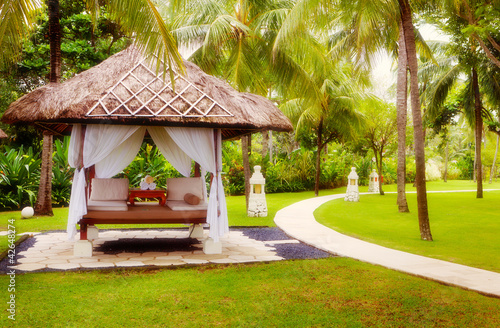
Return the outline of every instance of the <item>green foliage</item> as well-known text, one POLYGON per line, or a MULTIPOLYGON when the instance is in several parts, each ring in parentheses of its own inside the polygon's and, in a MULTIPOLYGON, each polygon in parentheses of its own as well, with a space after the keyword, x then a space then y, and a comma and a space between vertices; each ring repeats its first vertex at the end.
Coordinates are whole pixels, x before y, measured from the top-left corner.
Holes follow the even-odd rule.
POLYGON ((223 143, 222 155, 223 169, 224 174, 223 177, 223 184, 225 189, 225 193, 229 195, 243 195, 245 186, 244 174, 244 170, 242 162, 242 154, 241 149, 236 141, 229 141, 223 143))
POLYGON ((460 177, 458 178, 466 180, 468 179, 472 181, 474 169, 474 155, 473 151, 469 150, 463 156, 459 157, 456 163, 456 165, 461 172, 460 177))
POLYGON ((146 175, 150 175, 154 180, 158 188, 166 188, 166 179, 173 177, 183 177, 161 154, 161 153, 157 147, 146 142, 145 141, 136 157, 123 172, 118 175, 121 177, 127 177, 129 180, 130 187, 139 187, 140 183, 146 175))
POLYGON ((62 140, 56 139, 54 142, 55 151, 53 155, 53 165, 52 170, 53 174, 52 183, 52 201, 54 205, 64 206, 69 204, 73 174, 73 169, 69 167, 68 161, 69 137, 66 137, 62 140))
POLYGON ((313 152, 307 150, 299 149, 294 151, 287 157, 278 159, 275 164, 268 163, 263 167, 263 171, 266 178, 266 193, 285 192, 293 192, 311 190, 314 186, 314 156, 313 152))
POLYGON ((7 147, 6 153, 0 152, 0 208, 7 209, 20 208, 28 204, 33 206, 36 196, 36 192, 40 175, 40 167, 41 161, 30 146, 26 152, 22 146, 18 149, 12 149, 7 147))

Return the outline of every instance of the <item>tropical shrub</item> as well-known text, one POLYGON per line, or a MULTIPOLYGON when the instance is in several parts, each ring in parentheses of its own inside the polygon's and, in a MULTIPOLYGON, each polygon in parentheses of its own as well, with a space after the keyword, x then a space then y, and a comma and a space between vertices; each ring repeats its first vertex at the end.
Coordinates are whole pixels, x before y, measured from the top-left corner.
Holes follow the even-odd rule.
POLYGON ((6 147, 6 153, 0 153, 0 207, 4 209, 14 209, 29 205, 33 206, 36 200, 36 194, 38 187, 40 176, 40 169, 41 159, 33 151, 31 147, 26 150, 26 152, 22 146, 18 149, 6 147))
POLYGON ((69 204, 74 169, 70 168, 68 161, 69 137, 66 137, 62 140, 56 139, 54 142, 54 148, 52 172, 53 172, 52 183, 52 201, 54 205, 64 206, 69 204))
POLYGON ((146 175, 153 177, 154 181, 157 185, 158 188, 166 188, 166 179, 173 177, 183 177, 163 156, 157 147, 146 142, 144 142, 139 152, 135 158, 123 172, 118 175, 120 177, 127 177, 131 187, 139 187, 140 183, 146 175))
POLYGON ((460 169, 461 173, 461 174, 459 178, 465 180, 472 180, 474 171, 474 155, 473 155, 472 151, 467 151, 467 152, 458 158, 456 164, 459 169, 460 169))

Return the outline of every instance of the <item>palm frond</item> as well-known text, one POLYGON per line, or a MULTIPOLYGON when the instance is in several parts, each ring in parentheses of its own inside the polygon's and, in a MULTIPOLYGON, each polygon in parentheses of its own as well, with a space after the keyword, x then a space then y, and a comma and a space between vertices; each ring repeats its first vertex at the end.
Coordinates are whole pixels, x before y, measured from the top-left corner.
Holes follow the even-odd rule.
POLYGON ((169 71, 171 80, 173 80, 173 74, 172 70, 175 69, 181 73, 184 72, 183 62, 181 57, 178 52, 176 42, 160 14, 153 0, 111 0, 108 2, 109 10, 113 16, 128 33, 134 36, 137 45, 143 53, 154 55, 151 60, 156 61, 158 71, 161 67, 162 60, 166 64, 169 71))
POLYGON ((463 65, 457 64, 437 78, 435 82, 427 89, 423 96, 427 103, 426 115, 428 115, 430 119, 436 118, 449 93, 457 81, 459 75, 463 70, 463 65))
POLYGON ((36 15, 43 5, 40 0, 0 0, 0 49, 2 49, 0 55, 0 66, 4 67, 16 61, 22 49, 22 41, 28 34, 30 30, 34 27, 36 15))
POLYGON ((283 22, 279 31, 273 43, 272 52, 274 56, 278 51, 279 47, 283 47, 293 39, 298 35, 296 34, 302 34, 305 28, 305 22, 304 18, 309 17, 314 10, 319 6, 321 0, 298 0, 288 14, 286 18, 283 22))

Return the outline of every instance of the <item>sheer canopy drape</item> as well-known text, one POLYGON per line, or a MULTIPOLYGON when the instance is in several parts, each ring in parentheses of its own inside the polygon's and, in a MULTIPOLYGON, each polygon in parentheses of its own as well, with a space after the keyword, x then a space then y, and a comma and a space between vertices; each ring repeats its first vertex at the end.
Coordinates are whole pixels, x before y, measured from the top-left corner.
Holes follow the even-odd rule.
MULTIPOLYGON (((76 124, 73 128, 70 143, 68 158, 71 158, 70 165, 76 168, 74 176, 69 207, 68 223, 67 228, 68 236, 71 240, 76 234, 76 225, 83 215, 87 214, 87 208, 85 190, 85 174, 84 169, 96 164, 96 171, 99 162, 105 161, 101 168, 101 175, 109 175, 110 173, 123 165, 122 158, 111 155, 117 148, 119 152, 127 153, 131 152, 119 147, 127 141, 130 137, 137 142, 137 134, 133 137, 137 130, 142 129, 142 137, 145 129, 138 126, 103 125, 87 125, 83 142, 83 151, 81 151, 82 139, 82 134, 81 127, 76 124)), ((133 159, 133 157, 125 166, 133 159)), ((121 169, 114 174, 118 173, 121 169)))
MULTIPOLYGON (((76 168, 72 187, 68 221, 68 238, 73 238, 76 233, 76 224, 87 211, 85 188, 86 181, 84 170, 95 164, 96 176, 100 178, 109 178, 115 175, 125 168, 134 158, 140 148, 145 133, 146 127, 132 126, 108 125, 88 125, 84 134, 81 125, 74 125, 71 137, 68 157, 72 167, 76 168)), ((203 174, 207 171, 213 174, 207 212, 207 222, 210 226, 209 236, 216 241, 228 231, 228 224, 227 211, 221 173, 222 168, 221 131, 205 128, 156 127, 147 127, 151 136, 165 158, 184 176, 189 176, 191 168, 191 159, 200 164, 203 174)))
POLYGON ((185 177, 189 177, 191 172, 191 159, 176 143, 170 136, 167 132, 164 127, 153 126, 147 128, 147 129, 155 144, 158 148, 167 161, 179 172, 185 177))
POLYGON ((211 185, 207 213, 207 222, 210 226, 209 236, 216 241, 229 231, 228 224, 227 209, 226 205, 221 173, 222 168, 221 137, 220 130, 216 130, 205 128, 191 128, 165 127, 165 129, 178 146, 190 157, 199 164, 205 170, 213 174, 214 177, 211 185))

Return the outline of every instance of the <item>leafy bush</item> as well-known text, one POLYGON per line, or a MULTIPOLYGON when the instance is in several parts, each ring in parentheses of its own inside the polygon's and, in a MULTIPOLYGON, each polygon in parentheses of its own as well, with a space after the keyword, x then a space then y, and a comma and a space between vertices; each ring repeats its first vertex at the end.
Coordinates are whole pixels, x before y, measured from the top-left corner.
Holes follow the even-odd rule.
POLYGON ((33 150, 30 146, 26 152, 22 146, 18 149, 13 149, 6 146, 6 154, 0 152, 0 206, 4 209, 11 209, 20 208, 28 204, 32 206, 36 200, 36 193, 38 188, 40 176, 40 168, 41 160, 38 156, 34 154, 33 150))
POLYGON ((150 175, 154 180, 158 188, 166 188, 166 179, 173 177, 183 177, 163 156, 157 147, 144 142, 136 157, 123 172, 118 175, 121 177, 128 177, 131 187, 139 187, 140 183, 146 175, 150 175))
POLYGON ((55 140, 54 145, 55 151, 53 155, 53 164, 52 171, 53 175, 52 180, 52 204, 64 206, 69 204, 74 169, 70 168, 68 161, 69 137, 66 137, 62 140, 55 140))
POLYGON ((474 156, 472 152, 473 151, 467 151, 463 156, 459 157, 456 163, 456 165, 461 172, 460 179, 467 180, 472 180, 473 176, 474 168, 474 156))

